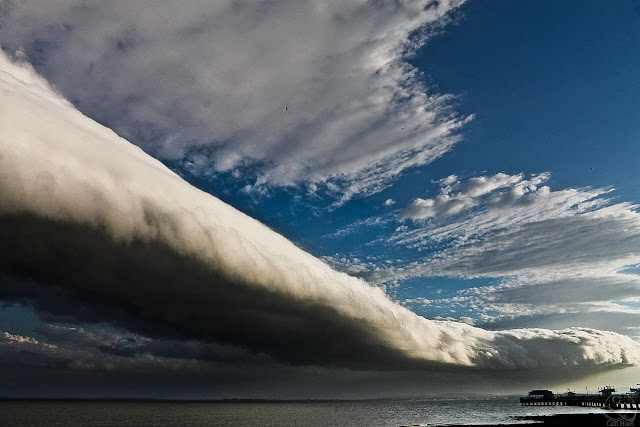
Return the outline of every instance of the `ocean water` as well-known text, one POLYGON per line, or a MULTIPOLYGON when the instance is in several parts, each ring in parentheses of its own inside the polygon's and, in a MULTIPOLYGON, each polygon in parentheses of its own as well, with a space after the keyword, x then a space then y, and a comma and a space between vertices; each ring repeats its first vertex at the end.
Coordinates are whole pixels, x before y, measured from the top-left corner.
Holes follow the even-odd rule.
POLYGON ((342 401, 280 402, 259 403, 255 402, 156 402, 70 401, 0 401, 0 426, 92 426, 157 425, 189 426, 193 425, 278 427, 283 426, 396 426, 423 426, 449 424, 489 424, 517 422, 516 416, 602 412, 597 408, 553 407, 522 407, 516 397, 469 398, 342 401))

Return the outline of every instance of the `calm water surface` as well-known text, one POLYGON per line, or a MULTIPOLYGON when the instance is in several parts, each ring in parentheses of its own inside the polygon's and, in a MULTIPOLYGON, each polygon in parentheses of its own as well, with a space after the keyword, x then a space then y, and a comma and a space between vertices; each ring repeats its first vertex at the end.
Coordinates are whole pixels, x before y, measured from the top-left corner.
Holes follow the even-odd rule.
POLYGON ((464 399, 431 399, 305 402, 301 403, 242 403, 146 402, 48 402, 8 401, 0 402, 0 426, 106 426, 129 425, 171 425, 176 426, 199 425, 232 426, 400 426, 477 423, 513 423, 516 416, 561 413, 599 412, 598 408, 532 407, 521 407, 516 398, 464 399))

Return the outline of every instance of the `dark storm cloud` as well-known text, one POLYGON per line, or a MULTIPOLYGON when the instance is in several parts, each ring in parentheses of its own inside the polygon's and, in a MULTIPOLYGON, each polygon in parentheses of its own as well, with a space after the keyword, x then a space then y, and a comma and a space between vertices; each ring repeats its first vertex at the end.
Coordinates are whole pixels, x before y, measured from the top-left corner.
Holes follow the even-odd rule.
POLYGON ((245 346, 254 351, 264 351, 281 360, 295 363, 398 367, 401 363, 410 363, 411 359, 398 350, 390 347, 367 320, 345 318, 335 309, 307 299, 297 299, 283 292, 259 288, 233 279, 193 258, 175 253, 171 248, 155 243, 131 242, 127 244, 115 244, 109 237, 89 227, 47 220, 28 215, 2 215, 0 219, 0 269, 13 276, 30 279, 40 284, 27 290, 26 297, 47 312, 65 312, 77 321, 90 321, 92 316, 81 310, 77 318, 68 304, 62 309, 57 305, 66 298, 49 299, 54 287, 62 287, 83 307, 98 308, 92 314, 96 321, 113 321, 143 334, 168 338, 213 340, 245 346))
MULTIPOLYGON (((385 370, 446 368, 451 369, 535 369, 548 376, 551 367, 573 367, 563 374, 568 376, 586 367, 596 370, 632 365, 640 359, 640 345, 627 337, 615 333, 576 328, 561 330, 527 329, 493 332, 456 322, 427 320, 391 300, 382 290, 332 268, 258 222, 190 185, 138 148, 79 113, 26 65, 13 64, 5 55, 0 56, 0 269, 4 272, 3 299, 32 304, 38 311, 76 321, 106 321, 152 339, 221 343, 264 354, 289 364, 385 370)), ((99 352, 123 357, 151 353, 120 341, 102 346, 99 352)))
MULTIPOLYGON (((40 396, 99 397, 157 397, 188 398, 255 397, 298 398, 302 396, 318 397, 335 397, 338 389, 341 396, 358 398, 398 395, 406 396, 458 391, 485 393, 489 391, 516 392, 541 379, 539 369, 504 370, 497 376, 495 371, 468 367, 443 366, 436 370, 378 371, 357 371, 346 369, 295 366, 253 362, 244 364, 214 363, 162 356, 156 352, 143 350, 158 345, 161 349, 176 344, 183 350, 179 343, 157 341, 137 336, 132 346, 137 346, 140 352, 132 351, 127 354, 116 354, 100 349, 107 345, 129 341, 133 338, 109 332, 45 325, 39 332, 44 338, 35 338, 0 332, 0 388, 5 396, 36 395, 40 396)), ((577 378, 594 372, 587 365, 569 370, 558 366, 547 369, 543 379, 550 382, 577 378)), ((195 349, 198 343, 190 343, 195 349)))
POLYGON ((151 339, 142 335, 126 334, 106 331, 102 329, 90 330, 79 327, 67 327, 51 324, 45 324, 37 329, 37 333, 48 343, 61 347, 71 348, 88 351, 98 354, 132 358, 149 355, 156 358, 175 359, 188 359, 209 362, 220 362, 228 364, 243 364, 250 363, 255 366, 273 362, 270 358, 264 355, 255 355, 237 347, 212 343, 204 343, 196 341, 160 339, 151 339))

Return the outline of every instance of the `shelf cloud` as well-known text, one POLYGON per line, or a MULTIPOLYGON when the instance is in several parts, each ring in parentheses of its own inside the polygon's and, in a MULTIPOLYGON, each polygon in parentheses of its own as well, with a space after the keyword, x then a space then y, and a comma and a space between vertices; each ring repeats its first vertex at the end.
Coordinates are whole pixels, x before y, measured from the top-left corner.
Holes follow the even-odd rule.
MULTIPOLYGON (((212 196, 192 186, 156 160, 109 129, 84 116, 24 63, 15 63, 0 54, 0 288, 1 299, 30 305, 42 315, 80 322, 106 322, 152 339, 192 341, 238 348, 252 355, 264 354, 280 363, 381 370, 431 369, 437 366, 481 370, 538 369, 541 375, 551 367, 606 369, 635 365, 640 359, 640 344, 621 334, 584 328, 489 331, 460 322, 431 320, 420 317, 365 281, 337 271, 262 224, 212 196)), ((0 342, 1 348, 25 345, 48 354, 56 350, 7 330, 0 342)), ((140 346, 123 346, 120 338, 103 336, 111 353, 119 349, 141 351, 140 346)), ((63 331, 48 329, 47 336, 62 340, 63 331)), ((507 267, 484 263, 484 268, 500 272, 507 267)), ((83 339, 93 347, 97 338, 83 334, 83 339)), ((474 266, 479 253, 466 254, 474 266)))

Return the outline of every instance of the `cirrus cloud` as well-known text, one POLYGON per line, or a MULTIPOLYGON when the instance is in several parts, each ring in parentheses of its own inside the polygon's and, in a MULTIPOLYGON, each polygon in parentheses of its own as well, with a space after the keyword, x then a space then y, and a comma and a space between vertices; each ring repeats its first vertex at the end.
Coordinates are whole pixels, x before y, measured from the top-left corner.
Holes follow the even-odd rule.
POLYGON ((612 195, 612 188, 571 188, 552 190, 547 184, 551 174, 522 175, 507 175, 503 173, 461 181, 457 176, 450 176, 440 181, 440 194, 432 199, 416 199, 405 208, 400 217, 406 221, 385 240, 425 255, 416 260, 388 266, 384 263, 359 270, 358 274, 374 283, 396 283, 401 280, 425 277, 454 277, 462 279, 490 279, 498 283, 459 291, 453 296, 426 295, 421 298, 409 298, 406 303, 442 308, 448 307, 480 317, 492 328, 527 325, 549 326, 590 325, 638 335, 630 327, 630 321, 618 322, 607 317, 634 319, 640 314, 637 304, 640 298, 640 282, 637 267, 640 263, 640 218, 635 204, 616 200, 612 195))
POLYGON ((431 35, 441 29, 464 0, 395 2, 353 0, 336 2, 327 0, 238 2, 189 0, 178 3, 152 1, 32 0, 16 2, 3 0, 0 10, 0 39, 5 50, 24 52, 43 74, 82 110, 159 157, 183 161, 189 171, 200 174, 231 172, 251 180, 246 189, 261 192, 268 186, 291 186, 306 182, 312 190, 321 186, 342 203, 354 195, 379 191, 406 168, 429 163, 451 149, 458 139, 456 131, 468 118, 460 117, 451 110, 451 97, 428 90, 417 71, 405 59, 431 35))

